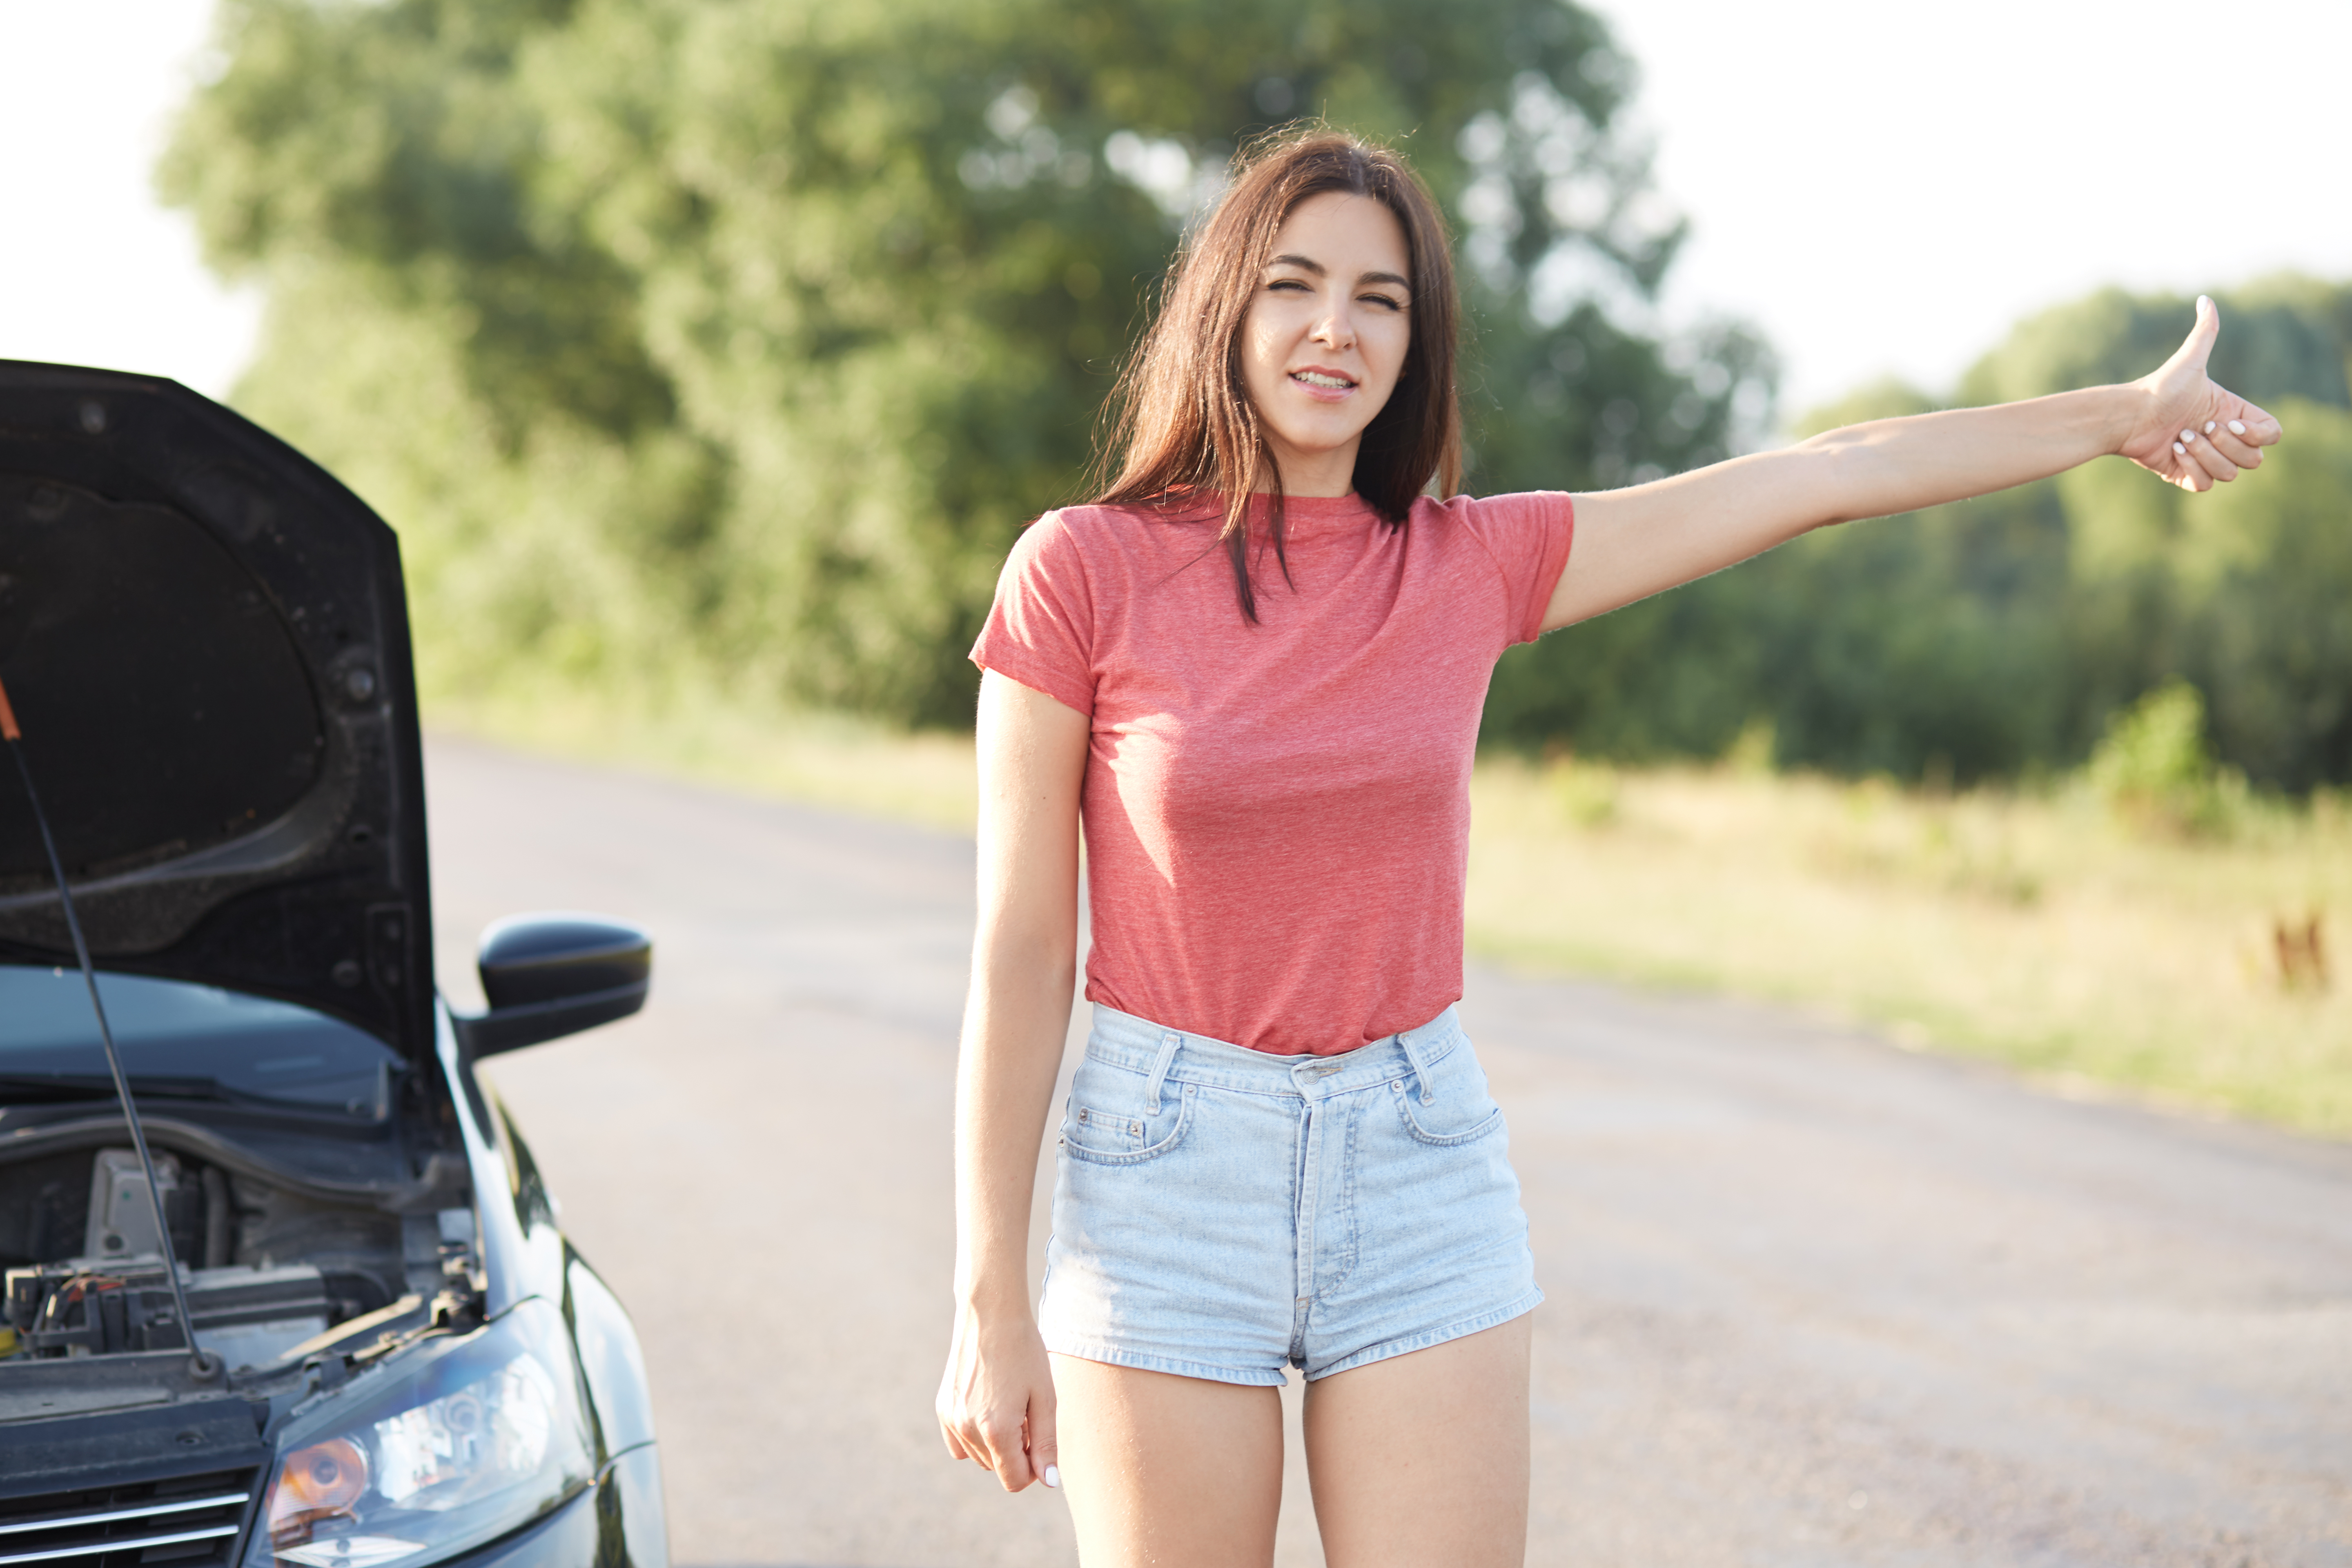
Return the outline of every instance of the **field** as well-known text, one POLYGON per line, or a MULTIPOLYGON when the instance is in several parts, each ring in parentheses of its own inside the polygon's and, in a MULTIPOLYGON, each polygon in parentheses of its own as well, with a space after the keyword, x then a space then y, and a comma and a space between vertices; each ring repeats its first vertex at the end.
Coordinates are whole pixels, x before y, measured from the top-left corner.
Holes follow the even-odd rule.
POLYGON ((1496 760, 1476 779, 1469 903, 1471 946, 1498 958, 1650 984, 1718 990, 1790 1003, 1875 1025, 1902 1045, 1990 1057, 2078 1093, 2104 1087, 2326 1132, 2352 1133, 2352 1005, 2326 975, 2327 942, 2352 904, 2352 815, 2326 798, 2312 809, 2256 812, 2226 841, 2167 834, 2119 821, 2084 790, 1927 795, 1885 785, 1718 769, 1624 772, 1565 763, 1541 767, 1496 760))
MULTIPOLYGON (((2352 1011, 2342 945, 2352 901, 2352 812, 2339 795, 2298 807, 2252 803, 2225 833, 2194 836, 2122 819, 2078 784, 2036 792, 1923 793, 1738 766, 1632 771, 1564 760, 1539 764, 1506 757, 1484 761, 1476 775, 1468 918, 1472 950, 1492 960, 1657 987, 1725 992, 1776 1001, 1871 1025, 1906 1047, 1954 1051, 2006 1063, 2065 1093, 2116 1093, 2341 1136, 2352 1133, 2352 1011)), ((973 767, 968 736, 900 734, 834 717, 782 721, 703 700, 646 709, 630 718, 554 696, 488 704, 438 703, 435 723, 504 742, 936 826, 970 826, 973 767)))

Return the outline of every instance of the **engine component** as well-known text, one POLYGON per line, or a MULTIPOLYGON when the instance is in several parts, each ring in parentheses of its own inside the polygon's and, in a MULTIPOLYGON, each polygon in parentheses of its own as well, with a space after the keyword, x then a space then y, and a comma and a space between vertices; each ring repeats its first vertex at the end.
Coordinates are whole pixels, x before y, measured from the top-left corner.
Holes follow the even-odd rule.
MULTIPOLYGON (((175 1312, 168 1280, 160 1267, 102 1269, 67 1264, 10 1269, 6 1276, 6 1316, 27 1353, 37 1359, 183 1348, 186 1342, 175 1312)), ((327 1281, 315 1267, 295 1265, 271 1268, 231 1268, 181 1271, 197 1346, 218 1356, 230 1368, 264 1365, 326 1331, 333 1315, 327 1281)))
POLYGON ((91 1191, 83 1255, 88 1258, 110 1260, 161 1256, 163 1247, 153 1199, 160 1197, 164 1206, 164 1222, 176 1218, 194 1193, 183 1194, 179 1163, 167 1153, 154 1153, 156 1187, 152 1195, 136 1150, 125 1148, 98 1150, 93 1160, 91 1191))

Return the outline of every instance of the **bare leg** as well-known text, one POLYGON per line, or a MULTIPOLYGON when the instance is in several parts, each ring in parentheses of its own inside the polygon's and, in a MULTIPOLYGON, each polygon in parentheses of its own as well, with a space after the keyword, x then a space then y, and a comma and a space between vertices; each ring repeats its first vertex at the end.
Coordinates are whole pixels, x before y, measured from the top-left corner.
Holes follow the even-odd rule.
POLYGON ((1502 1325, 1443 1344, 1336 1374, 1308 1384, 1304 1411, 1305 1441, 1319 1529, 1329 1568, 1519 1568, 1525 1560, 1529 1483, 1529 1316, 1523 1315, 1502 1325))
POLYGON ((1274 1388, 1230 1384, 1122 1367, 1057 1354, 1052 1357, 1057 1411, 1058 1463, 1086 1568, 1247 1568, 1271 1564, 1281 1490, 1283 1444, 1279 1394, 1274 1388))

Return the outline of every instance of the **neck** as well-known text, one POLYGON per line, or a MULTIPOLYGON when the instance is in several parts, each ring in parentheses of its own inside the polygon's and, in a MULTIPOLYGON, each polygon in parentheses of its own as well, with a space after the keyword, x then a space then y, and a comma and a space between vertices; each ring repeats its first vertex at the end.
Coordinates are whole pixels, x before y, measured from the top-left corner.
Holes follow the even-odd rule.
POLYGON ((1351 493, 1358 442, 1350 441, 1345 447, 1310 453, 1288 449, 1276 440, 1273 453, 1285 495, 1304 498, 1340 498, 1351 493))

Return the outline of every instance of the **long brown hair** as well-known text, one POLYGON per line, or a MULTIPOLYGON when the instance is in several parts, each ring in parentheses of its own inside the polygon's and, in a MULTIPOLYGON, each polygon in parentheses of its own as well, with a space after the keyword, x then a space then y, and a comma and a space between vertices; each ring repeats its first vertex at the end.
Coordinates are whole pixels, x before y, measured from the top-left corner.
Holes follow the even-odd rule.
POLYGON ((1241 341, 1249 308, 1281 225, 1303 201, 1337 191, 1378 199, 1396 216, 1404 237, 1412 291, 1408 353, 1395 388, 1363 433, 1352 472, 1355 490, 1391 527, 1402 527, 1413 500, 1434 480, 1441 497, 1453 494, 1460 479, 1460 427, 1454 373, 1458 310, 1447 231, 1435 201, 1399 154, 1342 132, 1312 129, 1272 134, 1245 153, 1228 195, 1180 252, 1160 291, 1156 315, 1120 376, 1109 407, 1105 469, 1116 454, 1117 472, 1097 498, 1098 504, 1181 505, 1214 492, 1223 499, 1223 531, 1244 619, 1259 620, 1249 563, 1251 500, 1262 488, 1270 493, 1269 541, 1287 582, 1283 483, 1260 418, 1244 388, 1241 341))

